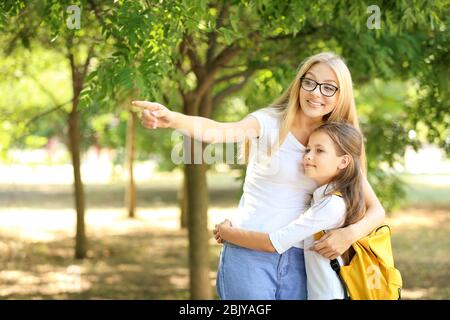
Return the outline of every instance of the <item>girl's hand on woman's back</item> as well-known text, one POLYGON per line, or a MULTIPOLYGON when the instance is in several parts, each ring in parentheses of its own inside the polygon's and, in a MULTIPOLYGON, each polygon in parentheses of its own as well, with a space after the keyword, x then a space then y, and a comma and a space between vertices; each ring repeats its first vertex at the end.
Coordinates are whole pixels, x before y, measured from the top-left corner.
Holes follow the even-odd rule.
POLYGON ((221 236, 221 234, 220 234, 224 227, 225 228, 232 227, 231 222, 227 219, 222 222, 218 224, 216 224, 214 229, 213 232, 215 238, 218 244, 219 243, 223 243, 224 241, 221 236))

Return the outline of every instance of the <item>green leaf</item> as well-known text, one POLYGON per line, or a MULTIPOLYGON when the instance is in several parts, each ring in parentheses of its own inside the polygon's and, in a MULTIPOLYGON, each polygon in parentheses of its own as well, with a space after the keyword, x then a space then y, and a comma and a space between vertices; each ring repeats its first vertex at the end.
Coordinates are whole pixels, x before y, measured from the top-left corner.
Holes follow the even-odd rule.
POLYGON ((226 45, 230 45, 234 40, 234 35, 232 31, 224 27, 220 27, 218 31, 223 37, 224 41, 226 45))

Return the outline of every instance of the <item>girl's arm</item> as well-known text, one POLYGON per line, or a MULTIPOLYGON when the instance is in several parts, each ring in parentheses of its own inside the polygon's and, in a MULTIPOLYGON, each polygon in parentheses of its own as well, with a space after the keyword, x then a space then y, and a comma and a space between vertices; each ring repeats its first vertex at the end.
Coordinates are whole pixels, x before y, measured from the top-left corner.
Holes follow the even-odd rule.
POLYGON ((383 224, 385 217, 385 211, 375 194, 372 188, 366 178, 363 179, 363 184, 366 206, 367 209, 364 218, 357 222, 344 228, 340 228, 329 232, 316 242, 312 249, 328 259, 334 259, 344 253, 352 244, 370 233, 379 226, 383 224))
POLYGON ((164 128, 173 128, 181 131, 185 134, 197 140, 209 143, 230 142, 239 142, 259 136, 260 129, 259 124, 257 119, 253 117, 247 117, 240 121, 224 123, 215 121, 207 118, 195 116, 190 116, 170 110, 161 104, 145 101, 132 101, 133 105, 142 109, 142 122, 143 126, 149 129, 164 128))
POLYGON ((276 251, 269 238, 269 234, 260 232, 250 231, 232 227, 230 223, 226 220, 217 226, 217 235, 223 240, 242 247, 255 250, 267 252, 276 252, 276 251))
POLYGON ((218 225, 214 231, 217 241, 224 240, 246 248, 263 251, 283 253, 296 244, 320 231, 335 228, 343 223, 345 219, 346 206, 342 198, 337 196, 329 196, 314 205, 292 222, 285 226, 268 234, 264 233, 239 229, 231 227, 231 223, 227 220, 218 225))

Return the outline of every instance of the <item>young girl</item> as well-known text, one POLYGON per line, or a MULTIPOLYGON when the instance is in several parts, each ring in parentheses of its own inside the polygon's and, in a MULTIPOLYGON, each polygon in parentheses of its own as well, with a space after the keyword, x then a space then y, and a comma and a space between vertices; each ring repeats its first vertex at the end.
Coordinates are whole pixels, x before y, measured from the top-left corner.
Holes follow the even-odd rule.
MULTIPOLYGON (((315 181, 319 187, 314 191, 311 207, 299 217, 288 225, 270 233, 265 233, 234 228, 228 220, 216 226, 214 231, 216 239, 220 242, 225 241, 241 247, 268 252, 276 252, 281 254, 300 241, 304 241, 304 252, 307 277, 307 295, 309 300, 344 299, 344 292, 342 286, 335 272, 330 265, 330 260, 313 251, 309 250, 319 232, 349 225, 361 219, 365 208, 362 184, 363 179, 360 161, 362 146, 362 138, 359 132, 349 124, 341 122, 328 122, 317 128, 311 135, 305 152, 303 165, 306 176, 315 181)), ((338 256, 338 261, 343 264, 342 258, 338 256)))

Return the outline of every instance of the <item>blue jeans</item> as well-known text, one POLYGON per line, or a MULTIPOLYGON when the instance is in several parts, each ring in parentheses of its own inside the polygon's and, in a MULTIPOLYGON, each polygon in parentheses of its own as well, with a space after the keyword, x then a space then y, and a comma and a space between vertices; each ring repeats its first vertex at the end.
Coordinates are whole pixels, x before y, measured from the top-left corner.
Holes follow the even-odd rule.
POLYGON ((216 286, 219 297, 223 300, 304 300, 307 298, 306 275, 303 249, 293 247, 282 254, 262 252, 244 248, 228 243, 224 243, 221 253, 217 275, 216 286))

